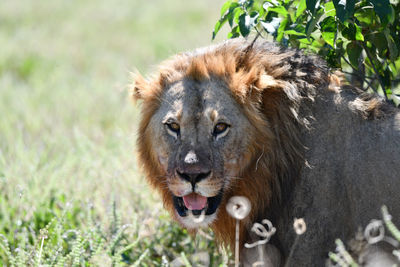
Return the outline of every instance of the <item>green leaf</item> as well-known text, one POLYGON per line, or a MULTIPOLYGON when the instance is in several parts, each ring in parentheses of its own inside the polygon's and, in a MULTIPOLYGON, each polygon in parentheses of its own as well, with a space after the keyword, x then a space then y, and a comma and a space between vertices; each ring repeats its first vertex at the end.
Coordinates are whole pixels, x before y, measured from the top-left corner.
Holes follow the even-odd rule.
POLYGON ((303 14, 307 7, 306 2, 306 0, 300 0, 299 5, 298 4, 297 9, 295 15, 295 20, 300 16, 303 14))
POLYGON ((307 10, 308 10, 312 13, 310 14, 314 14, 317 2, 317 0, 306 0, 306 4, 307 10))
POLYGON ((364 37, 362 33, 362 30, 357 24, 349 23, 347 28, 346 26, 342 31, 342 35, 349 40, 353 40, 364 41, 364 37))
POLYGON ((390 54, 390 59, 391 61, 395 61, 398 56, 398 50, 395 43, 393 38, 390 34, 390 32, 388 28, 385 28, 384 33, 385 37, 387 41, 390 54))
POLYGON ((307 22, 306 26, 306 30, 305 28, 307 38, 309 38, 311 34, 314 30, 316 25, 321 17, 324 13, 323 10, 320 10, 307 22))
MULTIPOLYGON (((214 30, 212 36, 212 40, 214 40, 216 36, 216 35, 223 25, 233 16, 232 11, 233 10, 229 10, 226 14, 226 11, 223 16, 218 20, 214 27, 214 30)), ((236 3, 232 3, 231 6, 234 4, 239 5, 236 3)))
POLYGON ((233 23, 234 21, 237 25, 239 23, 239 19, 240 15, 241 15, 246 12, 240 7, 235 7, 231 13, 232 14, 229 18, 228 21, 231 28, 233 25, 233 23))
POLYGON ((353 41, 347 44, 346 50, 349 60, 353 68, 358 69, 359 59, 361 55, 362 51, 362 47, 359 45, 358 45, 356 41, 353 41))
MULTIPOLYGON (((377 48, 380 54, 383 54, 388 48, 388 44, 385 37, 384 33, 380 32, 376 32, 372 34, 370 34, 365 36, 365 39, 369 41, 367 44, 370 42, 372 44, 377 48)), ((377 53, 374 51, 370 51, 372 52, 370 53, 375 55, 377 53)))
POLYGON ((337 28, 337 24, 334 18, 332 17, 327 17, 320 23, 321 31, 332 32, 336 32, 337 28))
POLYGON ((328 52, 327 56, 326 54, 326 59, 329 65, 330 66, 334 68, 339 68, 341 67, 340 58, 337 54, 335 50, 334 49, 330 49, 328 52))
POLYGON ((325 11, 325 15, 328 16, 332 16, 332 17, 336 16, 336 12, 335 7, 333 3, 334 2, 328 2, 326 3, 325 3, 324 7, 325 11))
POLYGON ((299 38, 298 41, 303 44, 307 45, 311 45, 312 43, 312 41, 311 41, 306 38, 299 38))
POLYGON ((284 35, 284 32, 289 21, 289 20, 290 19, 286 18, 282 20, 278 29, 277 34, 276 41, 281 42, 282 39, 284 35))
POLYGON ((214 40, 216 36, 216 35, 223 25, 225 24, 226 20, 225 20, 221 18, 222 19, 218 20, 214 27, 214 30, 212 34, 212 40, 214 40))
POLYGON ((290 29, 294 30, 299 33, 303 33, 304 37, 305 35, 305 25, 301 24, 292 24, 290 28, 290 29))
POLYGON ((258 12, 260 17, 263 17, 266 12, 261 3, 259 2, 261 1, 256 1, 253 6, 252 10, 256 11, 258 12))
POLYGON ((364 41, 364 36, 363 36, 361 27, 360 27, 356 24, 354 24, 356 30, 355 35, 355 39, 359 41, 364 41))
POLYGON ((243 37, 247 37, 250 32, 251 26, 251 20, 250 16, 246 14, 241 14, 243 15, 239 16, 239 24, 238 22, 240 32, 243 37))
POLYGON ((389 23, 393 23, 395 15, 392 7, 389 0, 369 0, 370 3, 373 4, 375 12, 379 17, 381 21, 381 22, 384 26, 388 24, 389 23))
POLYGON ((337 27, 336 21, 335 21, 334 17, 327 17, 320 23, 321 31, 321 35, 325 42, 329 44, 332 47, 334 47, 335 38, 337 27))
POLYGON ((283 6, 278 6, 276 7, 271 7, 267 10, 270 12, 273 11, 271 12, 275 12, 279 14, 280 14, 285 17, 289 14, 285 7, 283 6))
POLYGON ((234 28, 232 28, 231 32, 229 32, 227 37, 229 38, 227 39, 236 38, 240 36, 240 32, 239 27, 237 24, 234 28))
POLYGON ((342 22, 343 22, 350 17, 353 16, 355 4, 355 0, 333 0, 333 3, 335 7, 336 11, 336 15, 338 19, 342 22))
POLYGON ((327 43, 332 47, 334 47, 335 32, 322 32, 321 35, 325 42, 327 43))
POLYGON ((302 36, 306 36, 304 33, 298 32, 294 30, 287 30, 283 32, 288 35, 302 36))
POLYGON ((371 8, 367 7, 364 7, 357 10, 354 15, 357 20, 363 25, 366 27, 371 27, 375 16, 372 6, 371 8))
POLYGON ((221 17, 225 15, 226 12, 229 8, 232 2, 232 0, 229 0, 225 2, 221 8, 220 15, 221 17))
POLYGON ((220 20, 215 24, 214 29, 212 35, 212 40, 214 40, 216 36, 216 35, 221 27, 222 27, 221 22, 220 20))

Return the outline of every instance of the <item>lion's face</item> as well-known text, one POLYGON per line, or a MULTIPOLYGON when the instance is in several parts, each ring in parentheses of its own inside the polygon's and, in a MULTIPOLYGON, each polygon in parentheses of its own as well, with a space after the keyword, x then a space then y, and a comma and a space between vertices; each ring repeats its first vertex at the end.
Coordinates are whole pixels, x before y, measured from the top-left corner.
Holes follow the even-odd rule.
POLYGON ((162 170, 162 177, 153 177, 153 179, 162 179, 170 194, 164 194, 165 202, 172 201, 177 219, 187 228, 195 228, 208 225, 216 218, 224 194, 229 191, 234 180, 240 178, 240 171, 247 163, 246 149, 250 136, 252 126, 247 119, 234 99, 230 90, 221 80, 206 80, 199 82, 186 78, 164 88, 159 108, 150 119, 149 126, 152 142, 153 157, 157 159, 162 170), (206 216, 200 221, 195 219, 202 214, 206 216))
POLYGON ((249 228, 260 219, 274 217, 281 212, 281 207, 291 196, 294 184, 306 162, 304 158, 305 149, 301 135, 310 129, 311 107, 317 91, 327 87, 330 81, 328 69, 315 57, 305 56, 298 50, 287 50, 266 41, 248 42, 243 39, 233 39, 217 45, 179 54, 160 64, 158 72, 146 79, 137 73, 131 92, 133 99, 142 101, 140 121, 137 140, 138 158, 150 185, 161 194, 164 205, 180 223, 189 229, 210 225, 218 241, 233 246, 235 242, 235 220, 226 212, 225 205, 232 196, 244 196, 249 199, 252 208, 247 217, 242 220, 239 229, 242 245, 250 239, 249 228))

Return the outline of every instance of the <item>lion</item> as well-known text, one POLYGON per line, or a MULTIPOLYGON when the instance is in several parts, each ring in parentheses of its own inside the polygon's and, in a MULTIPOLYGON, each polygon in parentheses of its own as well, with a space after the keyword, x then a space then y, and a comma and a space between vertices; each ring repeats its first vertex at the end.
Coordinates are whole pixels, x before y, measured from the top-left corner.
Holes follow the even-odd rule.
POLYGON ((400 112, 377 96, 363 93, 345 83, 339 74, 331 72, 324 61, 318 57, 262 40, 251 42, 241 39, 234 39, 212 46, 178 54, 161 64, 156 74, 147 79, 137 73, 131 92, 134 100, 141 100, 141 117, 137 137, 138 158, 147 180, 161 195, 165 207, 182 226, 194 232, 201 227, 211 227, 218 241, 233 248, 235 240, 235 219, 229 216, 225 207, 231 196, 246 196, 252 205, 251 213, 240 223, 241 254, 245 255, 244 243, 259 240, 250 231, 253 224, 268 218, 278 230, 269 243, 280 253, 278 264, 293 266, 323 266, 329 251, 334 251, 334 239, 349 240, 360 226, 364 227, 371 219, 379 217, 381 205, 387 204, 395 222, 400 223, 400 112), (304 218, 308 230, 300 237, 297 245, 293 245, 297 237, 293 229, 294 218, 304 218))

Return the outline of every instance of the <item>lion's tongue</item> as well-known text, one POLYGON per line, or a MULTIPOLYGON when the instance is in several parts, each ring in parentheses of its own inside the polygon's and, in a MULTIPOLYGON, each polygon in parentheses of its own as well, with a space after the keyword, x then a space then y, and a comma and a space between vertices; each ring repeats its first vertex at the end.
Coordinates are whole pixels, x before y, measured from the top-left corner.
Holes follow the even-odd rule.
POLYGON ((207 201, 207 197, 202 196, 195 193, 191 193, 191 194, 182 197, 185 205, 187 209, 192 210, 202 210, 206 205, 207 201))

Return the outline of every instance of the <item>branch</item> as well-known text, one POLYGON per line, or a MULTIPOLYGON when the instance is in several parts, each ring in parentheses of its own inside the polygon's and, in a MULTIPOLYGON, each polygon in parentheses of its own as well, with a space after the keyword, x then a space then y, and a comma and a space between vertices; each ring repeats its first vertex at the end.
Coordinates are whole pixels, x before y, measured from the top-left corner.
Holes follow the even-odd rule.
POLYGON ((246 53, 251 49, 252 49, 253 46, 256 41, 261 35, 261 33, 255 28, 257 32, 257 35, 256 36, 251 43, 246 49, 245 53, 246 53))
MULTIPOLYGON (((354 68, 344 55, 342 55, 341 58, 350 66, 353 71, 352 73, 347 72, 343 71, 341 72, 345 73, 350 74, 359 78, 360 79, 354 80, 357 82, 356 86, 360 86, 360 89, 363 90, 364 90, 363 86, 364 82, 367 82, 366 77, 367 76, 359 74, 357 69, 354 68)), ((354 82, 353 78, 352 81, 353 82, 354 82)), ((376 92, 375 89, 374 91, 376 92)))
POLYGON ((370 61, 374 71, 382 88, 382 90, 384 94, 386 101, 389 101, 384 84, 380 75, 379 76, 379 72, 377 70, 372 57, 364 43, 361 42, 362 45, 364 50, 366 51, 367 57, 368 57, 370 61))
POLYGON ((372 81, 369 81, 371 82, 365 81, 367 84, 367 86, 365 90, 366 91, 370 88, 375 92, 377 91, 372 87, 372 83, 376 80, 376 77, 370 80, 372 81))
MULTIPOLYGON (((362 78, 362 75, 361 75, 356 72, 350 72, 342 70, 341 72, 346 74, 358 76, 358 77, 362 78)), ((375 77, 365 76, 364 78, 367 79, 374 80, 377 78, 375 77)))

